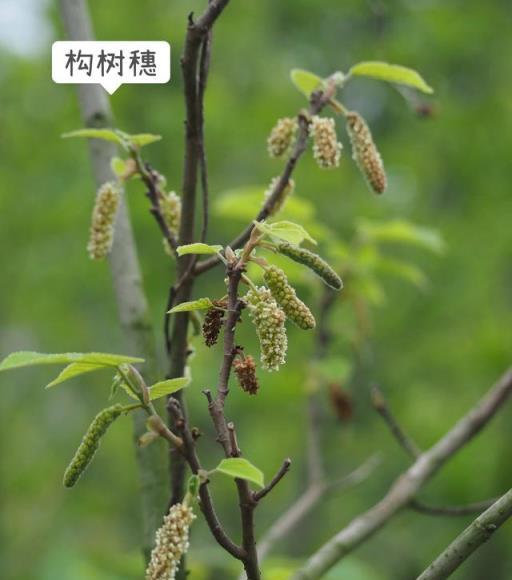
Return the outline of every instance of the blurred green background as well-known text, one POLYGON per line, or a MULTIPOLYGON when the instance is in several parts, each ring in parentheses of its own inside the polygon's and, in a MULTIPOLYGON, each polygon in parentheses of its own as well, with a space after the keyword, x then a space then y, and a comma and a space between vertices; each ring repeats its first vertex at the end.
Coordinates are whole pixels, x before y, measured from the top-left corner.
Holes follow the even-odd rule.
MULTIPOLYGON (((386 163, 390 183, 388 193, 378 198, 369 193, 349 157, 348 141, 340 170, 321 173, 308 153, 296 172, 297 196, 315 205, 319 220, 347 241, 353 236, 355 220, 400 218, 439 229, 447 245, 442 257, 411 248, 404 254, 422 268, 430 282, 424 291, 383 276, 387 302, 372 310, 373 333, 359 370, 344 381, 354 400, 354 418, 341 424, 330 406, 327 392, 322 393, 325 450, 330 474, 338 478, 378 451, 383 462, 367 481, 343 493, 332 492, 267 560, 264 579, 280 578, 354 516, 380 498, 407 461, 370 405, 368 384, 378 380, 404 426, 421 446, 429 446, 486 391, 510 363, 512 314, 512 197, 509 184, 512 110, 512 11, 507 1, 378 0, 249 2, 233 0, 216 28, 210 83, 206 100, 207 142, 213 200, 232 187, 266 185, 282 164, 267 157, 265 140, 277 117, 295 114, 306 103, 289 81, 289 69, 302 66, 324 76, 362 60, 385 60, 415 67, 436 90, 431 118, 421 118, 393 88, 373 81, 355 80, 342 100, 367 117, 386 163)), ((81 126, 74 87, 52 84, 50 70, 51 41, 64 37, 55 4, 8 1, 0 8, 0 120, 0 356, 21 348, 46 352, 102 350, 124 352, 107 264, 90 262, 85 251, 94 189, 85 142, 62 142, 59 134, 81 126)), ((1 402, 0 549, 2 579, 116 579, 141 577, 137 482, 129 419, 124 419, 109 433, 91 469, 72 493, 61 486, 62 473, 91 417, 106 401, 110 377, 94 374, 46 393, 42 388, 53 371, 44 368, 0 375, 1 402)), ((97 38, 108 40, 169 40, 173 50, 173 78, 167 86, 124 86, 111 98, 118 126, 126 131, 162 133, 163 141, 146 149, 147 158, 167 176, 170 188, 180 190, 184 114, 179 65, 187 13, 204 5, 198 1, 148 0, 144 2, 90 1, 97 38)), ((228 405, 229 417, 235 418, 245 454, 270 477, 285 456, 294 458, 293 470, 257 512, 257 528, 260 535, 305 487, 305 376, 314 338, 290 328, 289 362, 279 374, 263 375, 260 396, 251 399, 233 388, 228 405)), ((327 577, 333 580, 408 580, 415 576, 471 519, 432 518, 405 511, 327 577)), ((421 494, 432 503, 463 503, 501 494, 511 485, 510 409, 505 409, 489 428, 458 455, 421 494)), ((172 274, 141 188, 134 184, 128 194, 157 336, 162 350, 161 319, 172 274)), ((453 577, 467 580, 512 578, 512 528, 509 523, 453 577)), ((191 554, 192 579, 235 578, 238 569, 212 541, 201 518, 194 526, 191 554)), ((198 346, 188 398, 194 423, 211 433, 201 389, 215 383, 220 350, 198 346)), ((214 488, 220 514, 234 534, 237 529, 236 499, 230 482, 217 481, 214 488)), ((208 241, 223 244, 244 225, 238 218, 213 215, 208 241)), ((196 296, 222 294, 222 274, 216 269, 202 280, 196 296)), ((331 323, 340 337, 352 326, 350 310, 337 307, 331 323)), ((203 437, 200 450, 212 467, 220 456, 218 447, 203 437)), ((339 357, 350 357, 346 341, 339 340, 339 357)), ((310 287, 298 285, 302 294, 314 304, 310 287)), ((252 333, 243 331, 253 352, 257 349, 252 333)))

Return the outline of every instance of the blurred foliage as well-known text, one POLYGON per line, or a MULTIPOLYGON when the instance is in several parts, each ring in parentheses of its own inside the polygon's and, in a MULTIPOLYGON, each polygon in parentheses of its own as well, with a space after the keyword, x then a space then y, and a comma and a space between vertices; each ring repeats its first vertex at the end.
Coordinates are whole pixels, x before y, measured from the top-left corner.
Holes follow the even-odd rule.
MULTIPOLYGON (((345 387, 353 394, 354 419, 340 426, 325 396, 324 443, 332 477, 341 476, 378 449, 385 459, 375 474, 357 488, 328 496, 303 525, 278 546, 266 565, 264 578, 278 579, 350 519, 379 498, 406 461, 369 404, 368 384, 378 380, 405 427, 421 446, 429 446, 467 409, 510 364, 512 313, 512 203, 508 173, 512 134, 506 130, 512 118, 511 23, 510 2, 418 0, 325 0, 319 5, 305 0, 242 2, 233 1, 216 28, 211 78, 206 100, 206 126, 214 215, 208 243, 226 243, 243 223, 222 211, 220 192, 270 182, 282 165, 266 156, 266 138, 277 117, 295 114, 305 101, 289 81, 289 70, 298 66, 325 76, 363 60, 383 60, 416 68, 437 93, 425 100, 373 80, 356 79, 347 89, 344 102, 367 118, 388 169, 390 189, 379 199, 368 192, 348 154, 347 140, 340 170, 320 173, 309 153, 296 172, 295 212, 314 213, 322 228, 349 244, 360 223, 367 235, 375 235, 372 224, 410 222, 440 230, 448 248, 442 257, 415 249, 397 249, 393 256, 419 267, 430 283, 421 291, 393 277, 378 276, 388 300, 373 312, 373 333, 345 387)), ((21 348, 46 352, 124 350, 107 265, 88 261, 85 249, 94 188, 84 143, 60 140, 60 134, 80 126, 75 89, 50 82, 50 46, 38 56, 24 58, 6 50, 0 54, 0 213, 0 261, 2 268, 0 311, 0 356, 21 348)), ((99 375, 79 378, 49 394, 39 387, 52 377, 42 368, 1 376, 1 404, 0 547, 3 579, 41 579, 60 578, 113 580, 141 577, 136 477, 129 420, 110 431, 94 464, 73 492, 61 488, 62 471, 91 418, 106 401, 110 384, 99 375)), ((160 133, 164 139, 147 150, 149 160, 167 176, 170 189, 180 190, 184 114, 178 56, 182 48, 187 12, 202 8, 204 1, 148 0, 144 2, 90 2, 98 39, 169 39, 173 50, 173 77, 169 85, 124 86, 111 98, 118 125, 130 133, 160 133)), ((311 336, 291 329, 289 363, 280 374, 262 375, 261 394, 253 399, 233 388, 228 405, 230 419, 236 417, 240 442, 248 457, 269 476, 287 455, 294 459, 293 469, 257 512, 260 534, 304 489, 304 374, 313 348, 311 336)), ((462 528, 468 519, 433 519, 405 512, 328 576, 330 580, 412 579, 462 528)), ((510 424, 504 411, 483 434, 454 459, 422 495, 433 502, 461 503, 499 494, 510 486, 510 424)), ((129 196, 155 327, 159 333, 169 284, 173 277, 139 183, 129 186, 129 196)), ((499 532, 454 578, 474 580, 511 578, 510 525, 499 532)), ((238 569, 212 541, 203 521, 194 523, 191 555, 192 579, 235 578, 238 569)), ((211 433, 201 389, 215 382, 220 351, 198 345, 188 401, 196 425, 211 433)), ((221 478, 213 484, 219 512, 230 531, 238 532, 232 483, 221 478)), ((196 297, 223 293, 222 276, 214 270, 203 279, 196 297)), ((351 310, 340 305, 333 311, 333 324, 341 334, 353 325, 351 310)), ((201 452, 214 465, 221 452, 211 437, 201 438, 201 452)), ((55 4, 47 12, 57 38, 63 37, 55 4)), ((300 296, 311 303, 315 290, 298 278, 300 296)), ((256 350, 252 331, 242 326, 239 338, 256 350)), ((325 256, 328 244, 322 241, 318 250, 325 256)), ((247 203, 240 193, 239 211, 247 203)))

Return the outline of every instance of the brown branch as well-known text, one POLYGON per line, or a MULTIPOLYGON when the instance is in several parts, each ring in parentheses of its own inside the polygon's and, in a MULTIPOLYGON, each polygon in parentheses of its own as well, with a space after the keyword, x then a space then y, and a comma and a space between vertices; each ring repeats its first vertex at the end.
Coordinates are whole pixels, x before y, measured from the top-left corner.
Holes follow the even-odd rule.
POLYGON ((294 580, 310 580, 319 578, 337 562, 351 552, 380 529, 393 517, 413 500, 418 492, 439 470, 447 461, 483 429, 508 399, 512 391, 512 369, 510 369, 467 415, 462 418, 447 434, 428 450, 422 453, 407 471, 397 478, 384 498, 366 512, 356 518, 320 548, 293 577, 294 580))
POLYGON ((490 499, 458 506, 432 506, 424 503, 418 500, 413 500, 408 507, 421 514, 432 516, 464 516, 482 512, 490 507, 499 498, 490 499))
POLYGON ((416 580, 443 580, 447 578, 474 552, 484 543, 489 540, 496 530, 512 516, 512 488, 494 503, 465 529, 416 580))
MULTIPOLYGON (((306 150, 309 133, 309 117, 318 114, 329 102, 335 91, 335 86, 333 84, 323 92, 319 92, 313 93, 307 115, 300 114, 298 118, 299 124, 299 132, 295 145, 291 154, 280 177, 277 181, 271 193, 255 218, 256 221, 261 221, 269 217, 276 202, 281 196, 284 190, 287 186, 299 159, 306 150)), ((232 249, 237 249, 243 246, 248 240, 254 227, 252 222, 248 227, 228 244, 232 249)), ((194 270, 196 274, 200 274, 216 266, 221 261, 216 255, 197 263, 194 270)))
POLYGON ((383 393, 377 385, 373 385, 371 393, 372 403, 374 407, 384 420, 393 435, 400 445, 411 458, 416 459, 421 455, 421 451, 410 437, 404 432, 395 418, 386 402, 383 393))
POLYGON ((283 463, 277 473, 267 485, 259 491, 253 493, 253 499, 257 502, 266 497, 281 480, 285 476, 289 470, 291 465, 291 459, 287 458, 283 463))

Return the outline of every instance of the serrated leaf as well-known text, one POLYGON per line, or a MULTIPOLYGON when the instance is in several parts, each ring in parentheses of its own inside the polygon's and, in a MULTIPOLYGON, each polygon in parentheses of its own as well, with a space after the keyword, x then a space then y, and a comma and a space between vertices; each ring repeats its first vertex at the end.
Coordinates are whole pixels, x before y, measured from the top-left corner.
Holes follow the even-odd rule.
POLYGON ((61 134, 63 138, 94 138, 108 141, 116 143, 124 146, 124 142, 121 136, 115 130, 111 129, 101 129, 85 128, 61 134))
POLYGON ((127 135, 127 139, 129 140, 131 144, 135 145, 137 147, 141 147, 161 140, 163 136, 155 134, 143 133, 144 134, 127 135))
POLYGON ((222 460, 214 471, 219 472, 234 478, 244 479, 252 482, 261 487, 264 487, 264 477, 263 472, 253 465, 247 460, 243 458, 228 458, 222 460))
POLYGON ((193 244, 182 245, 177 248, 177 252, 178 256, 189 254, 215 254, 222 250, 222 245, 210 245, 202 243, 191 243, 193 244))
POLYGON ((197 300, 185 302, 179 304, 171 309, 168 313, 171 314, 180 312, 184 312, 197 310, 208 309, 212 307, 213 305, 212 301, 206 297, 197 300))
POLYGON ((355 65, 350 69, 349 74, 359 76, 363 76, 394 83, 401 84, 412 87, 425 93, 430 94, 434 92, 432 88, 426 83, 419 73, 412 69, 399 65, 395 65, 384 62, 376 61, 365 61, 355 65))
POLYGON ((366 220, 361 220, 357 225, 360 235, 368 239, 385 242, 407 244, 419 246, 436 253, 442 253, 445 246, 444 242, 439 232, 433 229, 416 225, 404 220, 394 220, 382 223, 371 222, 366 220))
POLYGON ((316 245, 317 243, 301 225, 288 221, 279 221, 271 224, 260 222, 254 222, 257 227, 264 233, 274 238, 287 241, 296 245, 300 245, 305 239, 316 245))
POLYGON ((313 92, 321 87, 323 83, 323 79, 317 75, 304 69, 297 69, 299 68, 290 70, 290 77, 292 82, 299 91, 309 99, 313 92))
POLYGON ((149 388, 149 392, 150 400, 154 400, 167 395, 171 394, 180 390, 186 387, 190 383, 190 379, 186 377, 179 377, 158 382, 153 385, 149 388))

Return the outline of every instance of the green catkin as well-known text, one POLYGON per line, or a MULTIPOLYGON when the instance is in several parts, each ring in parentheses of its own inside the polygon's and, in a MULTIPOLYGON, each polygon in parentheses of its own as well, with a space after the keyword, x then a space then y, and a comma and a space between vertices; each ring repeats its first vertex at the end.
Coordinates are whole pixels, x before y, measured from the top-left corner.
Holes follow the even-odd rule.
POLYGON ((113 182, 107 182, 101 186, 98 191, 91 221, 89 241, 87 247, 88 252, 91 259, 99 260, 105 257, 110 253, 113 242, 115 221, 120 201, 120 191, 117 185, 113 182))
POLYGON ((313 116, 311 120, 310 130, 313 140, 313 152, 314 158, 319 166, 324 169, 335 168, 339 166, 342 148, 342 144, 337 139, 334 119, 330 118, 324 118, 317 116, 313 116))
POLYGON ((266 269, 264 279, 273 296, 288 318, 300 328, 306 330, 314 328, 316 324, 315 319, 309 308, 298 298, 294 289, 288 282, 286 275, 281 269, 275 266, 271 266, 266 269))
MULTIPOLYGON (((164 192, 159 195, 159 202, 162 216, 171 234, 177 236, 180 226, 181 221, 182 203, 181 198, 173 191, 167 192, 169 193, 164 192)), ((164 249, 167 254, 172 255, 172 251, 166 238, 163 238, 164 249)))
POLYGON ((387 179, 382 159, 372 137, 371 132, 363 117, 356 112, 349 112, 346 116, 346 124, 352 146, 353 157, 361 172, 365 178, 369 186, 375 193, 380 194, 384 192, 387 186, 387 179))
POLYGON ((277 246, 277 251, 295 261, 306 266, 314 272, 330 287, 336 290, 341 290, 343 286, 342 280, 329 264, 316 254, 306 249, 294 245, 284 241, 277 246))
MULTIPOLYGON (((293 179, 290 179, 278 197, 273 203, 269 211, 269 215, 272 216, 276 214, 281 210, 289 196, 292 194, 295 188, 295 183, 293 179)), ((276 186, 280 179, 280 177, 274 177, 271 181, 268 188, 265 192, 264 196, 265 202, 271 197, 273 193, 276 186)))
POLYGON ((146 580, 174 580, 178 571, 182 556, 186 553, 189 548, 189 529, 195 517, 191 508, 181 503, 177 503, 171 507, 168 513, 164 518, 163 524, 156 533, 155 544, 145 575, 146 580))
POLYGON ((260 345, 260 361, 263 369, 269 371, 278 370, 281 364, 285 364, 287 348, 287 338, 285 325, 286 317, 285 313, 279 307, 268 288, 261 287, 249 290, 245 297, 250 317, 255 326, 260 345))
POLYGON ((298 127, 297 118, 280 118, 277 122, 271 132, 267 141, 267 147, 269 155, 275 158, 279 158, 289 152, 295 141, 295 138, 298 127))
POLYGON ((108 408, 104 409, 95 416, 65 472, 63 480, 64 486, 69 488, 74 486, 82 474, 91 462, 99 446, 101 439, 111 425, 123 412, 123 405, 117 404, 108 408))

